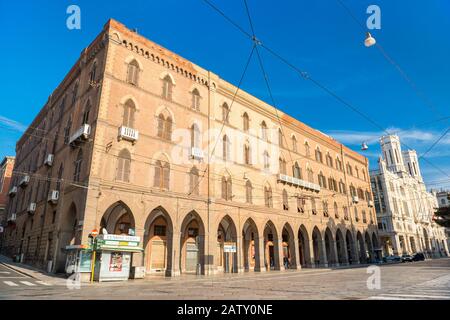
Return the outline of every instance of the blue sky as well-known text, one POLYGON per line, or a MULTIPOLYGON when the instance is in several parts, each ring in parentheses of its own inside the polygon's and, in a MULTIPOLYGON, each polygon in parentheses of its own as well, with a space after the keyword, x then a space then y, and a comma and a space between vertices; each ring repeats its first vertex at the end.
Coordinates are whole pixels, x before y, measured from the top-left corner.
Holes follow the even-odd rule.
MULTIPOLYGON (((450 2, 446 0, 412 1, 388 1, 342 0, 362 23, 367 19, 366 8, 373 3, 381 7, 381 30, 373 30, 372 34, 388 53, 403 69, 438 111, 433 111, 421 100, 393 66, 387 62, 375 47, 367 48, 363 46, 364 32, 336 0, 306 1, 293 1, 248 0, 256 34, 261 41, 278 52, 355 106, 388 131, 398 131, 404 143, 422 153, 447 129, 450 120, 435 121, 441 117, 450 115, 450 38, 448 34, 450 27, 450 2)), ((207 69, 211 70, 232 83, 237 84, 251 48, 251 42, 201 0, 129 1, 0 1, 0 25, 3 31, 0 55, 2 103, 0 107, 0 156, 14 154, 15 142, 43 105, 52 91, 77 59, 82 49, 88 45, 101 30, 108 18, 115 18, 131 28, 137 28, 139 33, 207 69), (66 29, 66 8, 75 3, 81 8, 81 30, 66 29)), ((305 123, 330 135, 357 151, 365 139, 371 147, 364 154, 370 158, 371 168, 376 167, 376 160, 379 154, 378 138, 382 131, 307 81, 302 79, 262 49, 262 55, 277 106, 305 123)), ((243 82, 243 89, 266 101, 270 101, 261 72, 254 58, 243 82)), ((427 155, 427 159, 450 176, 450 133, 427 155)), ((250 29, 242 0, 210 0, 246 29, 250 29)), ((450 178, 427 163, 421 160, 422 172, 430 187, 450 187, 450 178)))

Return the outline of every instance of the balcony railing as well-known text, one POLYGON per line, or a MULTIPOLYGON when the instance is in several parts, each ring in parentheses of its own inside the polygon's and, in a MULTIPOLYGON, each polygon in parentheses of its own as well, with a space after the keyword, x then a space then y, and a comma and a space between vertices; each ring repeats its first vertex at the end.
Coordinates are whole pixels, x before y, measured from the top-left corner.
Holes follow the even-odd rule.
POLYGON ((28 175, 26 175, 20 180, 19 185, 19 186, 23 187, 27 186, 30 181, 30 176, 28 175))
POLYGON ((197 147, 192 147, 190 156, 194 159, 202 160, 204 157, 204 155, 203 150, 197 147))
POLYGON ((320 190, 320 186, 316 184, 307 181, 283 174, 279 174, 278 179, 278 181, 296 186, 302 187, 305 188, 319 192, 320 190))
POLYGON ((137 141, 139 137, 139 131, 135 129, 129 127, 123 126, 122 125, 119 129, 119 139, 122 139, 132 141, 133 143, 137 141))
POLYGON ((8 194, 10 197, 14 197, 17 193, 17 188, 18 187, 14 186, 9 190, 8 194))
POLYGON ((84 124, 73 134, 72 135, 69 140, 69 144, 72 146, 76 146, 79 143, 83 141, 88 139, 91 131, 91 128, 89 124, 84 124))

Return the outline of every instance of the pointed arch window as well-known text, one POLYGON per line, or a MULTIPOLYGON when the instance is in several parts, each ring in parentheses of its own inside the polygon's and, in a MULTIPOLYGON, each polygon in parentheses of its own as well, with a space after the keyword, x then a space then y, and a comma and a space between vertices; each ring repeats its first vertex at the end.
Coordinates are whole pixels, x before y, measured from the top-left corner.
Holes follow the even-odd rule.
POLYGON ((327 202, 326 200, 322 202, 323 212, 324 217, 329 217, 328 206, 328 200, 327 202))
POLYGON ((298 179, 302 179, 302 174, 301 169, 298 163, 296 161, 293 167, 293 176, 298 179))
POLYGON ((267 126, 264 120, 261 124, 261 139, 265 141, 268 141, 268 133, 267 126))
POLYGON ((269 208, 272 208, 273 206, 272 195, 272 191, 270 186, 265 186, 264 188, 264 192, 265 206, 269 208))
POLYGON ((172 123, 172 118, 169 116, 165 117, 161 112, 158 117, 158 124, 157 133, 158 137, 162 138, 166 140, 171 141, 172 129, 173 121, 172 123))
POLYGON ((278 143, 280 147, 284 147, 283 137, 283 133, 281 129, 278 129, 278 143))
POLYGON ((167 75, 163 78, 162 91, 162 97, 167 100, 172 100, 173 88, 173 83, 172 78, 168 75, 167 75))
POLYGON ((190 171, 190 194, 199 195, 199 173, 198 169, 194 166, 190 171))
POLYGON ((83 154, 82 149, 80 149, 77 155, 77 157, 74 163, 74 170, 73 177, 73 181, 78 182, 80 181, 80 177, 82 165, 83 159, 83 154))
POLYGON ((247 180, 246 183, 246 203, 250 203, 249 204, 253 203, 252 200, 252 194, 253 188, 251 183, 250 180, 247 180))
POLYGON ((336 202, 334 202, 334 214, 336 219, 340 218, 339 217, 338 206, 336 202))
POLYGON ((317 215, 317 211, 316 202, 315 198, 311 198, 311 209, 312 215, 317 215))
POLYGON ((270 157, 267 151, 264 151, 263 157, 264 165, 264 169, 267 170, 270 168, 270 157))
POLYGON ((248 132, 249 128, 249 122, 250 122, 248 114, 245 112, 243 115, 243 130, 244 132, 248 132))
POLYGON ((280 173, 285 175, 287 174, 286 161, 282 158, 280 156, 279 161, 279 167, 280 173))
POLYGON ((244 146, 244 163, 247 165, 251 165, 251 150, 250 145, 246 143, 244 146))
POLYGON ((348 207, 344 206, 343 208, 344 214, 344 220, 349 220, 348 207))
POLYGON ((127 70, 127 82, 133 85, 138 85, 139 67, 139 65, 137 61, 136 60, 132 60, 128 65, 127 70))
POLYGON ((292 148, 294 152, 298 152, 297 140, 295 136, 292 136, 292 148))
POLYGON ((89 122, 89 115, 91 107, 91 103, 89 99, 87 103, 86 103, 82 118, 82 125, 90 123, 89 122))
POLYGON ((192 92, 192 109, 199 111, 200 109, 200 99, 201 99, 199 91, 195 88, 192 92))
POLYGON ((72 106, 75 103, 78 95, 79 83, 78 81, 77 81, 74 86, 72 92, 72 106))
POLYGON ((89 81, 91 84, 95 83, 96 79, 97 66, 97 62, 95 61, 92 66, 91 70, 89 74, 89 81))
POLYGON ((323 160, 322 153, 319 148, 316 148, 315 153, 315 157, 316 161, 321 162, 319 163, 323 163, 323 160))
POLYGON ((200 148, 201 144, 201 140, 200 142, 201 137, 200 130, 197 124, 194 123, 191 127, 191 147, 194 148, 200 148))
POLYGON ((130 177, 131 161, 131 157, 130 152, 126 149, 122 149, 124 150, 121 150, 118 156, 117 170, 116 173, 116 180, 125 182, 129 182, 130 177))
POLYGON ((307 171, 308 177, 308 181, 312 183, 314 183, 314 174, 311 168, 308 168, 307 171))
POLYGON ((170 177, 170 163, 166 162, 159 160, 158 159, 155 163, 154 188, 155 187, 163 189, 169 189, 170 177))
POLYGON ((130 99, 125 102, 125 103, 123 107, 123 118, 122 125, 129 128, 133 128, 134 126, 135 114, 136 108, 134 102, 130 99))
POLYGON ((229 123, 229 115, 230 111, 229 107, 227 103, 224 103, 222 106, 222 121, 225 123, 229 123))
POLYGON ((305 155, 306 157, 310 157, 311 155, 310 147, 308 142, 306 140, 304 144, 305 151, 305 155))
POLYGON ((222 193, 222 199, 227 200, 232 200, 232 184, 231 177, 227 177, 223 176, 221 181, 222 193))
POLYGON ((284 188, 282 193, 283 203, 283 210, 289 210, 288 195, 287 191, 284 188))
POLYGON ((305 202, 306 202, 304 198, 298 196, 297 199, 297 212, 300 213, 304 213, 305 211, 305 202))
POLYGON ((229 139, 227 135, 224 135, 222 141, 222 147, 223 159, 224 161, 228 161, 231 160, 230 157, 230 143, 229 139))

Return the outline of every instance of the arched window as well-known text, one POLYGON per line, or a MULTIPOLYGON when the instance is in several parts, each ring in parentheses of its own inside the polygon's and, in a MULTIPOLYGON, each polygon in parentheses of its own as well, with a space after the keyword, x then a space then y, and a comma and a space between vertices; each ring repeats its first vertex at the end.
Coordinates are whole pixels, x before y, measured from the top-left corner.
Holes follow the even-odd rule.
POLYGON ((73 105, 76 101, 78 94, 79 82, 77 81, 74 86, 72 92, 72 103, 73 105))
POLYGON ((283 210, 289 210, 288 194, 286 190, 284 188, 282 193, 283 205, 283 210))
POLYGON ((158 128, 157 133, 158 137, 171 141, 172 130, 172 126, 173 122, 172 123, 172 119, 169 115, 166 119, 162 113, 158 116, 158 128))
POLYGON ((304 198, 298 196, 297 199, 297 212, 300 213, 304 213, 305 211, 305 202, 306 202, 304 198))
POLYGON ((223 160, 225 161, 229 161, 230 159, 230 142, 228 137, 226 136, 228 135, 224 135, 222 140, 223 154, 223 160))
POLYGON ((201 99, 199 91, 195 88, 192 92, 192 108, 195 110, 199 111, 200 109, 200 99, 201 99))
POLYGON ((358 167, 355 166, 356 177, 359 178, 359 171, 358 167))
POLYGON ((344 206, 343 208, 344 214, 344 218, 345 220, 349 220, 348 207, 344 206))
POLYGON ((367 223, 367 219, 366 212, 365 210, 362 210, 362 217, 363 223, 367 223))
POLYGON ((225 123, 229 123, 229 114, 230 110, 228 105, 227 103, 223 103, 222 108, 222 121, 225 123))
POLYGON ((270 157, 267 151, 264 151, 263 157, 264 163, 264 169, 267 170, 270 168, 270 157))
POLYGON ((134 126, 135 110, 136 110, 134 102, 130 99, 125 102, 123 109, 123 123, 122 121, 123 126, 130 128, 133 128, 134 126))
POLYGON ((302 176, 301 169, 298 163, 296 161, 293 167, 293 176, 298 179, 302 179, 302 176))
POLYGON ((327 188, 326 178, 325 177, 321 171, 318 175, 318 180, 320 187, 325 188, 327 188))
POLYGON ((89 82, 93 84, 94 82, 95 84, 96 76, 97 66, 97 62, 95 61, 92 66, 91 70, 89 74, 89 82))
POLYGON ((190 171, 190 192, 191 194, 198 195, 199 193, 199 173, 198 169, 194 166, 190 171))
POLYGON ((279 167, 280 173, 285 175, 287 174, 286 165, 286 161, 282 158, 280 156, 279 161, 279 167))
POLYGON ((336 158, 336 169, 340 170, 341 172, 342 170, 342 163, 339 158, 336 158))
POLYGON ((295 136, 292 136, 292 148, 294 152, 298 152, 297 141, 297 140, 295 136))
POLYGON ((245 112, 243 115, 243 129, 246 133, 249 129, 249 117, 247 113, 245 112))
POLYGON ((326 217, 329 217, 328 208, 328 203, 326 200, 322 202, 323 211, 323 215, 326 217))
POLYGON ((266 207, 271 208, 273 207, 272 196, 272 191, 270 186, 265 186, 264 189, 264 193, 265 205, 266 207))
POLYGON ((247 180, 246 183, 246 203, 247 203, 251 204, 252 202, 252 192, 253 188, 251 183, 250 180, 247 180))
POLYGON ((350 185, 350 195, 352 196, 356 196, 356 190, 354 186, 352 185, 350 185))
POLYGON ((323 163, 323 160, 322 153, 318 147, 317 147, 315 151, 315 157, 316 161, 323 163))
POLYGON ((251 152, 250 145, 246 143, 244 146, 244 162, 246 165, 250 165, 251 163, 251 152))
POLYGON ((326 162, 329 167, 333 167, 333 161, 331 156, 328 152, 327 154, 326 158, 326 162))
POLYGON ((124 150, 121 150, 118 156, 117 170, 116 173, 116 180, 122 181, 125 182, 129 182, 130 174, 131 161, 131 157, 130 152, 126 149, 122 149, 124 150))
POLYGON ((65 128, 64 129, 64 143, 67 144, 69 143, 70 133, 71 128, 72 124, 72 116, 71 114, 65 128))
POLYGON ((356 222, 359 222, 358 210, 357 207, 354 207, 354 211, 355 219, 356 222))
POLYGON ((314 174, 311 168, 309 168, 307 169, 308 177, 308 181, 312 183, 314 183, 314 174))
POLYGON ((346 188, 346 186, 342 180, 342 178, 339 183, 339 192, 343 194, 346 194, 347 193, 346 188))
POLYGON ((61 164, 58 171, 58 179, 56 185, 56 190, 60 191, 61 189, 61 180, 63 177, 63 171, 64 169, 63 164, 61 164))
POLYGON ((165 162, 158 160, 155 163, 155 168, 154 185, 155 187, 165 189, 169 189, 170 175, 170 166, 168 162, 165 162))
POLYGON ((168 100, 172 100, 173 84, 171 77, 168 75, 166 75, 163 79, 162 96, 163 98, 168 100))
POLYGON ((222 187, 222 199, 227 200, 232 200, 232 184, 231 177, 228 177, 228 178, 224 176, 225 177, 222 177, 221 185, 222 187))
POLYGON ((334 202, 334 212, 335 218, 339 219, 337 218, 339 218, 338 206, 336 202, 334 202))
POLYGON ((138 62, 136 60, 132 60, 128 65, 127 72, 127 82, 133 85, 138 85, 139 66, 138 62))
POLYGON ((261 124, 261 139, 265 141, 269 140, 268 139, 267 126, 264 120, 261 124))
POLYGON ((200 148, 201 143, 200 140, 200 131, 198 125, 194 123, 191 127, 191 147, 194 148, 200 148))
POLYGON ((347 174, 352 175, 353 175, 352 172, 352 168, 350 164, 348 162, 347 164, 347 174))
POLYGON ((278 129, 278 142, 280 147, 283 147, 284 146, 283 139, 283 134, 281 129, 278 129))
POLYGON ((317 215, 317 211, 315 198, 311 198, 311 205, 312 215, 317 215))
POLYGON ((310 157, 311 155, 309 143, 306 140, 304 144, 305 150, 305 155, 306 157, 310 157))
POLYGON ((80 149, 77 155, 77 157, 74 163, 74 168, 73 181, 79 182, 80 180, 80 176, 82 165, 83 158, 83 154, 82 149, 80 149))
POLYGON ((91 103, 89 99, 87 103, 86 103, 82 118, 82 125, 90 123, 89 122, 89 116, 91 105, 91 103))

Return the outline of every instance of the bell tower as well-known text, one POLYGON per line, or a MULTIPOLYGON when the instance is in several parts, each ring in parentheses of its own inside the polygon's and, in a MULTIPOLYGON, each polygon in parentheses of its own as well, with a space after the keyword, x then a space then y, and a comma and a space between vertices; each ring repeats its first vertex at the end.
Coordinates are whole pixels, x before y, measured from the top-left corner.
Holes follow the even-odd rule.
POLYGON ((400 172, 405 171, 404 163, 401 149, 400 138, 396 135, 381 136, 380 143, 384 160, 386 161, 387 167, 390 171, 395 172, 400 172))

